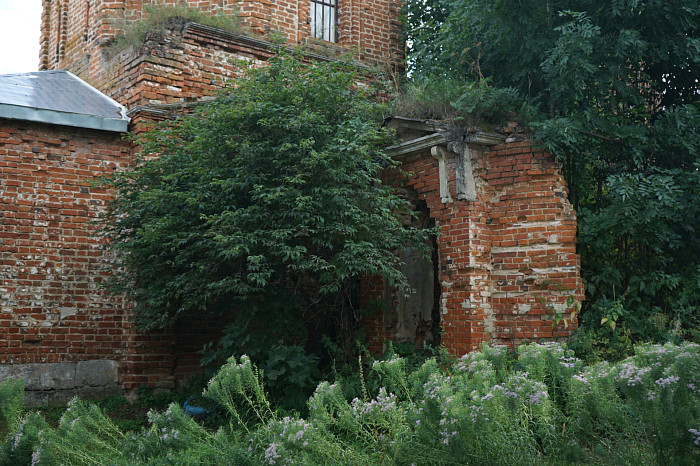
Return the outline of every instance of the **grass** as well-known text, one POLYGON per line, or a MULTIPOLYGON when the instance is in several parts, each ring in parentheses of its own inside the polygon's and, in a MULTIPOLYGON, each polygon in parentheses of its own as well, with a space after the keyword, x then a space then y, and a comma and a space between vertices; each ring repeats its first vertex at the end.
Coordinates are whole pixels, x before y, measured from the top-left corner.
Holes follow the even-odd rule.
MULTIPOLYGON (((119 395, 106 398, 95 403, 98 406, 107 414, 122 431, 129 432, 137 431, 144 427, 148 424, 146 415, 149 410, 154 409, 158 410, 166 408, 172 397, 168 397, 168 401, 146 402, 139 400, 132 402, 128 401, 123 395, 119 395)), ((33 410, 37 411, 43 415, 49 425, 53 428, 57 427, 61 418, 68 405, 55 405, 51 406, 34 408, 33 410)))
MULTIPOLYGON (((188 397, 182 393, 153 393, 148 386, 138 388, 138 399, 134 401, 129 401, 123 395, 111 396, 94 403, 103 410, 120 429, 125 432, 135 432, 148 425, 147 413, 151 410, 164 410, 172 401, 181 403, 188 397)), ((39 407, 31 410, 40 412, 52 428, 56 428, 62 415, 66 411, 67 405, 52 405, 54 406, 39 407)), ((0 432, 0 437, 6 434, 7 430, 0 432)))
POLYGON ((114 37, 104 49, 107 54, 113 56, 128 48, 137 48, 144 44, 149 34, 166 28, 184 24, 188 22, 193 22, 218 28, 232 33, 247 33, 242 25, 238 15, 226 15, 220 14, 212 15, 205 13, 198 9, 179 6, 158 6, 146 8, 148 16, 143 19, 134 21, 128 21, 122 18, 116 18, 112 20, 114 26, 120 33, 114 37))

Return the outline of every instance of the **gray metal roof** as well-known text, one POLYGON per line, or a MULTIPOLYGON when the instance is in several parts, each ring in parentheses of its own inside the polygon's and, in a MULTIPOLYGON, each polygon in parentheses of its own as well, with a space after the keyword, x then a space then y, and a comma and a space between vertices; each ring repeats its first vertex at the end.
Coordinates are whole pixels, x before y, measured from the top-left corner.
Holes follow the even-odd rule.
POLYGON ((70 72, 62 70, 0 75, 0 117, 62 125, 120 132, 126 132, 129 119, 126 115, 126 109, 118 103, 100 92, 70 72))

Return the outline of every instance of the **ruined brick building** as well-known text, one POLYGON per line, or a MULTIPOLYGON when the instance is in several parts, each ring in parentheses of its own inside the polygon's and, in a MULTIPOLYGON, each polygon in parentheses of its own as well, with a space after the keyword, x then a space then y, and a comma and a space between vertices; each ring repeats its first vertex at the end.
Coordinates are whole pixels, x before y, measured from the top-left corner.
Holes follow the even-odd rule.
MULTIPOLYGON (((213 330, 200 322, 187 322, 161 333, 139 334, 130 324, 126 303, 99 288, 110 262, 91 223, 104 208, 110 193, 90 186, 91 179, 128 165, 135 149, 121 137, 128 120, 130 132, 143 132, 155 121, 169 118, 199 103, 241 73, 241 60, 261 66, 280 47, 266 38, 280 35, 288 45, 307 44, 311 59, 330 60, 339 52, 352 50, 364 65, 401 69, 403 45, 400 40, 399 0, 160 0, 43 0, 40 73, 0 77, 0 377, 24 375, 34 404, 62 401, 76 394, 98 396, 147 384, 157 388, 169 388, 198 370, 198 349, 213 330), (190 6, 211 14, 239 15, 246 32, 239 34, 196 23, 174 22, 148 34, 142 45, 115 52, 109 45, 122 26, 148 15, 148 7, 165 4, 190 6), (65 91, 67 100, 80 104, 72 110, 53 101, 40 108, 28 97, 52 79, 72 84, 75 93, 65 91), (102 92, 103 112, 86 106, 83 97, 93 91, 87 83, 102 92), (3 101, 3 85, 25 96, 16 101, 3 101)), ((435 337, 435 328, 442 327, 441 342, 455 355, 477 348, 482 342, 513 343, 523 340, 566 336, 570 329, 551 325, 554 314, 566 312, 566 297, 583 298, 575 245, 575 217, 558 162, 540 151, 514 126, 492 133, 397 117, 389 122, 406 142, 388 149, 413 176, 393 182, 416 204, 426 224, 439 227, 432 261, 423 260, 404 250, 407 275, 418 292, 410 298, 396 296, 379 281, 363 282, 363 301, 382 300, 386 306, 365 321, 371 347, 378 349, 384 340, 400 338, 418 343, 435 337)))

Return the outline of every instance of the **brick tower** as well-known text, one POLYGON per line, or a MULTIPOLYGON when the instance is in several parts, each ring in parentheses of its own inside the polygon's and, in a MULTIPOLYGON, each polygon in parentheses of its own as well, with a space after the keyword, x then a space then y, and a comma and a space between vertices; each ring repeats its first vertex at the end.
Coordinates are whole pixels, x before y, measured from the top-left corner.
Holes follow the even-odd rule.
MULTIPOLYGON (((325 55, 342 51, 354 52, 359 60, 370 65, 388 65, 399 66, 403 53, 403 45, 400 38, 400 0, 143 0, 43 0, 40 70, 66 69, 109 94, 110 81, 105 79, 121 63, 106 52, 111 40, 131 23, 146 18, 153 9, 171 6, 196 9, 205 14, 238 17, 244 29, 244 34, 258 40, 262 45, 269 37, 282 37, 287 44, 324 48, 325 55)), ((226 50, 225 44, 218 44, 218 48, 226 50)), ((198 65, 195 56, 192 65, 198 65)))

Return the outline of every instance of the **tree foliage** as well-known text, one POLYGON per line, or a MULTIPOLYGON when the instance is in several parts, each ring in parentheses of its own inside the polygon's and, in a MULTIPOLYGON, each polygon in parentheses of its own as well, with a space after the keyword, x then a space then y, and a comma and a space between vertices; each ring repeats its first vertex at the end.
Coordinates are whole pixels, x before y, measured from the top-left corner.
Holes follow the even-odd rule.
POLYGON ((484 108, 473 105, 501 92, 509 98, 497 98, 502 110, 519 110, 537 132, 540 142, 563 162, 570 198, 579 215, 579 246, 586 286, 588 319, 599 323, 613 302, 618 304, 627 326, 638 337, 668 338, 671 334, 688 336, 697 325, 700 312, 700 265, 698 201, 698 156, 700 149, 700 4, 694 0, 523 0, 517 1, 467 0, 416 0, 408 2, 409 58, 413 79, 422 82, 450 81, 459 83, 460 97, 453 101, 455 108, 470 102, 473 110, 495 114, 493 102, 484 108))
POLYGON ((205 311, 223 314, 230 323, 223 347, 229 353, 256 355, 270 382, 285 372, 300 384, 307 383, 316 359, 305 352, 306 330, 310 325, 318 332, 345 339, 357 319, 357 309, 351 306, 352 284, 363 274, 382 277, 397 287, 408 289, 395 250, 411 243, 420 248, 427 233, 406 225, 401 219, 411 215, 409 204, 379 179, 381 171, 395 165, 382 151, 394 139, 380 127, 382 106, 373 98, 372 90, 350 66, 334 63, 307 65, 294 54, 272 58, 266 67, 251 69, 213 102, 200 108, 196 113, 162 125, 139 140, 144 155, 132 167, 108 180, 117 193, 103 224, 111 248, 117 251, 122 272, 114 275, 111 285, 116 292, 124 292, 135 303, 136 322, 143 330, 170 325, 181 316, 205 311))

